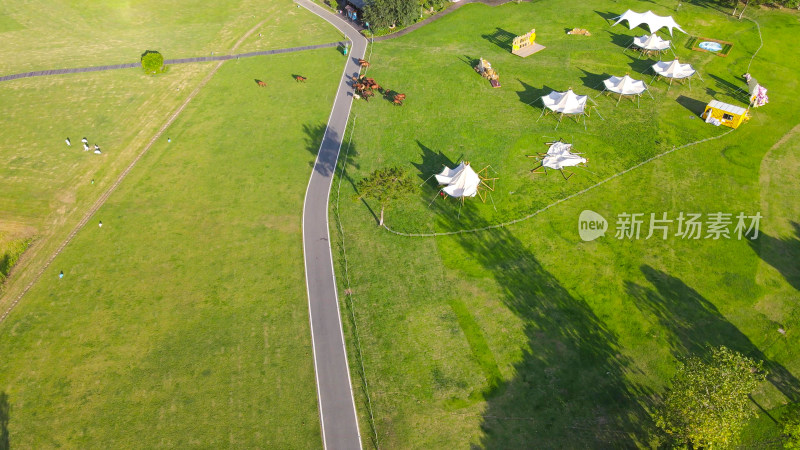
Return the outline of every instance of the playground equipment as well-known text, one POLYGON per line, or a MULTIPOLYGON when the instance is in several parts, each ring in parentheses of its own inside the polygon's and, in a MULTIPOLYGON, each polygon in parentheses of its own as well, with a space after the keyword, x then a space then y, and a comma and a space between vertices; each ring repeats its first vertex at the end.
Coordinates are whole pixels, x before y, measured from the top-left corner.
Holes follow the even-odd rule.
POLYGON ((770 101, 767 95, 767 89, 760 85, 756 79, 752 77, 749 73, 745 73, 743 77, 746 81, 748 85, 749 98, 750 102, 750 106, 755 107, 759 107, 764 105, 770 101))
POLYGON ((708 123, 727 126, 736 129, 750 118, 748 109, 724 103, 713 99, 706 107, 701 117, 708 123))
POLYGON ((535 42, 536 34, 535 29, 532 29, 531 31, 523 35, 515 37, 512 42, 512 53, 523 58, 531 55, 544 49, 546 47, 535 42))
POLYGON ((563 169, 569 167, 581 165, 585 165, 588 160, 580 156, 580 153, 572 153, 572 144, 565 143, 562 139, 557 140, 559 141, 544 143, 549 146, 547 153, 538 153, 535 155, 526 155, 530 158, 538 158, 540 164, 529 172, 540 174, 542 173, 547 174, 547 168, 559 171, 566 181, 575 173, 569 171, 569 176, 565 175, 563 169))
POLYGON ((485 78, 487 78, 492 86, 492 87, 497 88, 501 87, 499 80, 499 74, 493 69, 491 65, 486 59, 480 58, 478 65, 474 66, 475 71, 485 78))

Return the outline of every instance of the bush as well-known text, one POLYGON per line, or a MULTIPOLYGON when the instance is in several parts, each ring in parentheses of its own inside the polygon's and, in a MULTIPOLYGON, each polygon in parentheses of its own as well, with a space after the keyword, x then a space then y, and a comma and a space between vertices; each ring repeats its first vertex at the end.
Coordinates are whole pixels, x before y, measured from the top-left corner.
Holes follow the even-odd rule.
POLYGON ((147 50, 142 54, 141 59, 142 68, 146 74, 155 75, 153 74, 161 73, 165 71, 164 61, 164 57, 157 51, 147 50))

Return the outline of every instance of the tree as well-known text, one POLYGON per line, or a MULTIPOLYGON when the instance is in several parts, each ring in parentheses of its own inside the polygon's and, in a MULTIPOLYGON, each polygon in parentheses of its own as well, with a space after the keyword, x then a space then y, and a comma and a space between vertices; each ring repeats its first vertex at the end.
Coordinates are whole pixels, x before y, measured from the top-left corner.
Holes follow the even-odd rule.
POLYGON ((756 414, 749 402, 749 395, 766 376, 761 362, 757 362, 741 354, 722 346, 711 349, 710 361, 706 361, 696 356, 692 356, 679 363, 678 369, 671 381, 671 385, 655 415, 657 425, 675 438, 696 447, 729 446, 735 442, 740 431, 748 419, 756 414))
POLYGON ((141 58, 141 62, 143 70, 148 74, 154 74, 163 72, 165 70, 164 65, 164 57, 157 51, 147 50, 142 54, 141 58))
POLYGON ((800 449, 800 403, 796 403, 789 406, 787 410, 781 418, 782 432, 784 440, 783 444, 785 449, 800 449))
POLYGON ((369 23, 374 28, 381 28, 392 27, 398 24, 402 26, 410 25, 414 20, 418 13, 419 4, 418 0, 368 0, 364 10, 364 20, 369 23))
POLYGON ((379 226, 383 226, 384 222, 384 211, 391 201, 413 190, 414 186, 413 182, 409 179, 404 169, 400 167, 393 167, 389 168, 377 169, 368 176, 357 183, 357 188, 360 194, 359 199, 370 198, 377 200, 381 208, 380 215, 379 226))

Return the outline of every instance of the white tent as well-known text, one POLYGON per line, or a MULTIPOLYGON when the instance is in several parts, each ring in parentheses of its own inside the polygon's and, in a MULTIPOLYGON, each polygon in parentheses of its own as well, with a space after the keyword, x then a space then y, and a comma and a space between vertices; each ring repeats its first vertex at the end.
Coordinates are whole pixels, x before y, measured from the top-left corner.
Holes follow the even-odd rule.
POLYGON ((556 142, 546 143, 549 147, 547 152, 536 155, 529 155, 529 157, 536 157, 540 159, 540 165, 530 171, 534 173, 546 173, 547 168, 559 170, 564 178, 567 179, 572 176, 571 172, 569 176, 564 175, 563 168, 570 167, 586 163, 587 159, 580 156, 576 153, 572 153, 572 145, 560 140, 556 142), (537 170, 542 168, 542 172, 537 170))
POLYGON ((619 96, 617 104, 618 104, 622 97, 636 97, 638 107, 638 100, 645 91, 652 97, 646 85, 643 81, 633 79, 627 74, 623 77, 619 77, 613 76, 603 81, 605 87, 604 92, 608 92, 618 94, 619 96))
POLYGON ((611 26, 617 25, 626 19, 628 21, 629 29, 633 29, 642 24, 646 24, 651 33, 654 33, 663 28, 667 27, 671 36, 673 33, 673 28, 677 28, 681 32, 686 33, 675 21, 672 16, 660 16, 650 11, 643 13, 637 13, 631 10, 628 10, 620 16, 619 16, 617 21, 611 26))
POLYGON ((438 183, 445 186, 442 190, 448 195, 455 198, 470 197, 475 197, 478 192, 478 188, 481 183, 481 178, 471 167, 469 163, 463 162, 453 169, 447 167, 439 174, 435 175, 438 183))
POLYGON ((678 79, 689 79, 690 86, 691 88, 691 77, 698 72, 689 64, 681 64, 677 58, 672 61, 660 61, 654 64, 652 67, 655 73, 654 79, 658 77, 669 78, 669 84, 671 85, 673 80, 678 79))
MULTIPOLYGON (((559 115, 559 125, 564 115, 573 116, 583 116, 588 115, 586 111, 588 96, 582 95, 576 95, 571 88, 564 92, 559 92, 553 91, 546 96, 541 97, 544 106, 542 113, 539 118, 548 110, 559 115)), ((557 123, 556 129, 559 127, 557 123)))
POLYGON ((653 34, 634 37, 631 45, 636 47, 644 53, 657 53, 660 55, 661 52, 668 50, 672 51, 671 48, 671 41, 663 39, 654 33, 653 34))

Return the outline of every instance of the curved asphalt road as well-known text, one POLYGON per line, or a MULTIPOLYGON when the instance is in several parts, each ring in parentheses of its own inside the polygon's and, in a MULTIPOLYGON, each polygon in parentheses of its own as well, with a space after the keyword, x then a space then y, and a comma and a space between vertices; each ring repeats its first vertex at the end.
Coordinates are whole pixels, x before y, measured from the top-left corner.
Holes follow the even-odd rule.
POLYGON ((338 298, 329 239, 328 214, 328 201, 333 177, 353 98, 350 77, 358 74, 360 68, 356 60, 364 57, 367 41, 359 32, 343 19, 306 0, 295 1, 332 24, 349 38, 352 43, 328 123, 307 188, 303 213, 303 242, 310 320, 323 444, 326 449, 361 449, 361 442, 338 302, 338 298))

